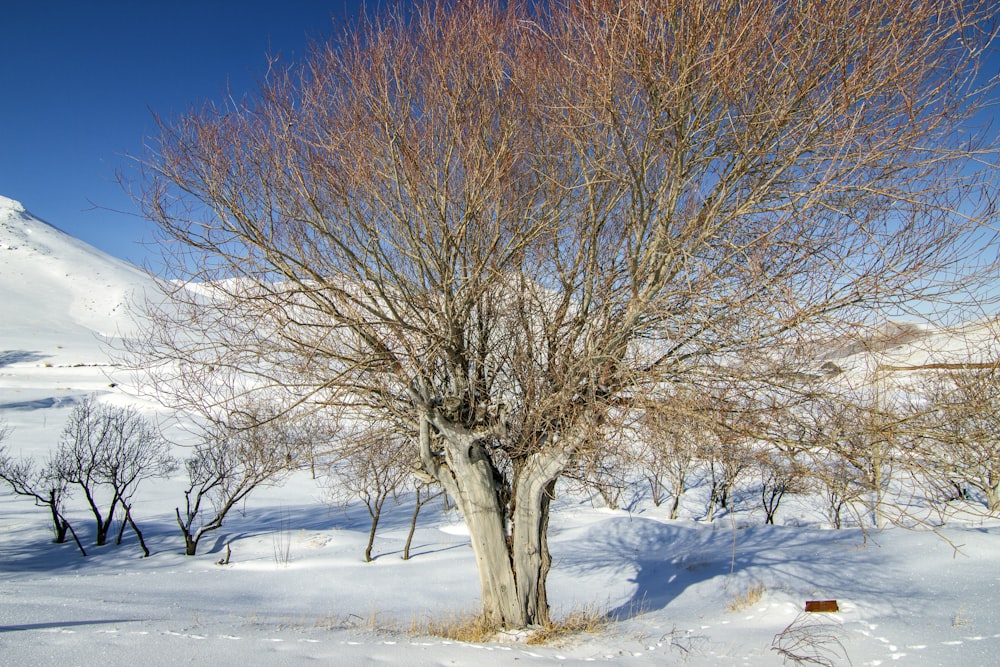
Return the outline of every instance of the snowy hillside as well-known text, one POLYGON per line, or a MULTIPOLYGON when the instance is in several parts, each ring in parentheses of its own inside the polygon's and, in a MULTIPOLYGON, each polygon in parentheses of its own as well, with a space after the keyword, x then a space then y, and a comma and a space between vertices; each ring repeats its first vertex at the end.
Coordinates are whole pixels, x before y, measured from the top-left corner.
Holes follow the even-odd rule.
POLYGON ((20 437, 31 437, 39 423, 45 423, 46 412, 33 409, 72 405, 87 393, 109 390, 109 354, 106 342, 134 326, 127 309, 132 296, 155 290, 153 281, 140 269, 108 255, 33 216, 21 203, 0 195, 0 417, 18 429, 20 437))
MULTIPOLYGON (((143 559, 130 532, 121 546, 92 547, 93 521, 77 494, 67 512, 90 552, 84 559, 72 543, 54 545, 46 510, 0 486, 0 665, 161 665, 190 664, 292 665, 313 662, 352 665, 781 665, 785 655, 818 658, 813 664, 894 665, 994 665, 1000 655, 1000 521, 977 514, 960 515, 935 535, 929 532, 849 527, 832 531, 817 494, 795 494, 783 503, 775 525, 763 525, 759 489, 751 478, 737 491, 731 509, 710 522, 704 514, 709 491, 704 475, 695 475, 682 498, 679 519, 670 520, 666 506, 655 507, 641 479, 627 487, 619 510, 607 509, 597 495, 559 486, 551 517, 549 597, 556 619, 584 609, 613 619, 593 634, 580 634, 547 646, 530 646, 515 640, 464 644, 428 634, 425 627, 474 612, 480 603, 476 567, 462 519, 435 500, 421 511, 410 561, 400 559, 416 499, 408 492, 384 512, 371 564, 361 559, 370 526, 364 505, 335 506, 324 503, 324 482, 302 469, 283 485, 252 495, 194 557, 185 556, 173 509, 183 503, 186 477, 182 466, 167 479, 151 480, 138 492, 134 509, 153 554, 143 559), (804 614, 808 600, 838 600, 837 613, 804 614), (221 566, 229 544, 232 562, 221 566)), ((5 443, 12 454, 43 460, 55 446, 69 412, 89 392, 120 404, 134 400, 118 384, 99 339, 129 324, 124 308, 132 291, 153 288, 149 277, 34 218, 19 203, 0 197, 0 419, 13 427, 5 443)), ((980 352, 994 345, 988 327, 979 322, 963 330, 909 331, 865 350, 848 349, 830 357, 844 375, 861 380, 869 368, 967 360, 971 340, 980 352)))
POLYGON ((133 292, 151 284, 145 273, 133 266, 114 258, 34 217, 19 202, 0 196, 0 292, 3 296, 3 317, 0 321, 0 341, 37 341, 39 337, 74 338, 87 332, 103 336, 115 336, 120 326, 127 326, 125 308, 133 292))

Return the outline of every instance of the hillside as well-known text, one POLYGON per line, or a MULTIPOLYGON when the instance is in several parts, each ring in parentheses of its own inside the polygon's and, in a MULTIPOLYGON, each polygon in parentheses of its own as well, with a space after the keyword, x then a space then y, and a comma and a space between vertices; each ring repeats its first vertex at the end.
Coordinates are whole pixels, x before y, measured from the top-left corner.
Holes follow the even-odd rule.
POLYGON ((134 293, 153 285, 148 276, 138 268, 112 257, 35 217, 16 201, 0 196, 0 291, 3 295, 4 316, 0 321, 0 339, 4 348, 9 349, 17 345, 35 347, 49 340, 70 340, 87 333, 101 337, 115 336, 121 328, 128 326, 127 303, 134 293))
POLYGON ((21 203, 0 195, 0 415, 12 425, 21 425, 21 434, 32 431, 33 418, 22 424, 24 410, 72 404, 82 395, 95 391, 107 391, 112 382, 106 375, 109 363, 108 342, 134 326, 127 310, 132 297, 155 289, 152 279, 140 269, 108 255, 30 214, 21 203), (2 408, 14 408, 16 413, 5 415, 2 408))

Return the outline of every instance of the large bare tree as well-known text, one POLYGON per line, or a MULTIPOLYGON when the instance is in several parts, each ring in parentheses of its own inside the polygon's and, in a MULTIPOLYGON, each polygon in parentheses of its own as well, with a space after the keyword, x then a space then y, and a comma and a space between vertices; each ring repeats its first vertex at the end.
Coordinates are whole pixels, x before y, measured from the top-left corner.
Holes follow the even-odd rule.
POLYGON ((775 0, 567 1, 561 2, 444 2, 384 17, 316 48, 297 66, 273 62, 255 95, 166 120, 135 187, 141 209, 161 230, 172 303, 149 309, 156 325, 136 351, 163 384, 195 367, 240 374, 246 392, 279 387, 299 406, 336 405, 341 414, 399 428, 418 451, 421 466, 453 496, 470 529, 487 621, 517 628, 548 621, 546 525, 556 480, 578 460, 599 457, 608 414, 628 409, 630 397, 669 385, 694 386, 737 371, 740 355, 872 323, 888 310, 944 294, 943 280, 970 279, 957 273, 978 225, 991 215, 992 170, 982 159, 993 143, 966 123, 990 98, 977 69, 993 31, 989 3, 953 0, 788 2, 775 0))

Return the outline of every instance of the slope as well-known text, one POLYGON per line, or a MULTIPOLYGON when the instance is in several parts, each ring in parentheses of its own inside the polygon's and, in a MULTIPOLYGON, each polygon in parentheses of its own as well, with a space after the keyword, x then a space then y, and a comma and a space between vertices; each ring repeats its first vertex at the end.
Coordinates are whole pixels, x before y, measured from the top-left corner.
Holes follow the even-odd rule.
MULTIPOLYGON (((113 337, 130 325, 126 307, 136 290, 152 289, 152 280, 138 268, 114 258, 34 217, 19 202, 0 196, 0 294, 2 298, 2 315, 0 324, 0 364, 7 365, 29 354, 63 356, 56 353, 70 345, 77 348, 77 352, 99 353, 99 338, 113 337)), ((78 362, 99 362, 99 358, 74 360, 78 362)))

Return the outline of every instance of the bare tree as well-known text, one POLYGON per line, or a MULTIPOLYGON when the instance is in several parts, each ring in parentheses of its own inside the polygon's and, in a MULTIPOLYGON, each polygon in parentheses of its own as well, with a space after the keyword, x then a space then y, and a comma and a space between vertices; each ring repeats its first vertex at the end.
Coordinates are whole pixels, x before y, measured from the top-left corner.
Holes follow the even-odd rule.
POLYGON ((580 0, 566 3, 437 3, 366 25, 314 50, 298 67, 271 68, 256 96, 165 120, 135 189, 142 212, 158 224, 171 277, 169 305, 150 309, 155 328, 133 348, 152 373, 193 366, 232 369, 255 379, 246 390, 282 387, 304 405, 338 404, 353 419, 406 426, 426 474, 438 480, 465 516, 476 558, 486 619, 497 626, 520 627, 547 622, 548 511, 557 478, 582 457, 599 458, 604 439, 596 437, 610 412, 666 384, 691 387, 738 368, 727 360, 797 338, 871 325, 884 311, 943 294, 945 278, 972 283, 977 265, 955 261, 991 213, 992 171, 975 159, 992 148, 965 123, 989 100, 975 76, 991 33, 991 3, 943 0, 890 3, 842 0, 821 3, 580 0))
POLYGON ((980 494, 989 513, 994 514, 1000 512, 1000 415, 997 411, 1000 403, 1000 383, 995 365, 984 365, 978 368, 973 367, 946 369, 936 373, 937 377, 929 385, 927 413, 919 429, 921 440, 920 452, 925 462, 928 480, 937 485, 943 497, 968 498, 970 489, 980 494))
POLYGON ((706 468, 709 491, 706 508, 705 520, 712 521, 719 510, 732 511, 733 495, 739 481, 750 469, 754 461, 754 444, 748 437, 732 433, 723 429, 715 432, 711 438, 707 439, 699 453, 699 457, 706 468))
POLYGON ((87 554, 71 524, 64 514, 64 504, 69 495, 68 483, 57 475, 51 458, 44 466, 39 467, 34 460, 26 458, 15 460, 10 456, 3 442, 9 435, 11 430, 4 422, 0 422, 0 479, 7 483, 15 494, 33 499, 36 506, 48 508, 51 517, 55 543, 60 544, 65 543, 68 533, 72 536, 83 557, 87 554))
POLYGON ((228 513, 259 487, 279 483, 307 457, 311 458, 314 443, 319 434, 284 416, 277 416, 258 406, 246 406, 241 410, 235 411, 218 420, 206 423, 194 453, 185 463, 189 483, 184 492, 185 501, 184 511, 175 507, 176 519, 184 539, 186 556, 196 556, 199 541, 208 533, 221 528, 228 513))
POLYGON ((414 452, 397 441, 392 434, 370 429, 363 430, 340 435, 351 442, 350 446, 340 448, 340 455, 330 463, 326 497, 333 503, 348 503, 354 499, 360 499, 365 506, 371 519, 368 539, 364 553, 365 562, 371 562, 373 545, 385 502, 391 498, 396 499, 410 477, 414 466, 414 452))
POLYGON ((0 479, 7 483, 15 494, 33 499, 36 506, 47 508, 51 517, 55 543, 60 544, 66 541, 67 535, 71 535, 83 556, 87 555, 75 531, 64 513, 65 503, 69 496, 68 483, 57 475, 51 461, 39 468, 34 460, 25 458, 14 460, 8 456, 4 448, 0 448, 0 479))
POLYGON ((97 546, 105 545, 116 511, 122 511, 122 527, 116 538, 120 545, 126 524, 133 529, 145 555, 150 553, 132 514, 133 498, 140 483, 146 479, 168 476, 176 466, 167 444, 151 424, 137 410, 101 403, 93 395, 81 402, 69 416, 54 459, 55 474, 60 480, 80 487, 95 519, 97 546))
POLYGON ((798 493, 806 490, 808 475, 803 468, 803 464, 798 460, 795 452, 776 449, 765 449, 757 454, 755 461, 761 480, 760 494, 762 507, 765 513, 765 524, 774 524, 774 520, 781 502, 787 493, 798 493))
POLYGON ((572 480, 571 491, 598 495, 606 508, 613 510, 619 509, 623 506, 630 508, 638 498, 635 492, 639 458, 639 444, 635 438, 635 429, 619 424, 620 420, 613 418, 601 428, 594 430, 590 436, 592 440, 600 439, 600 445, 582 453, 563 474, 567 481, 572 480))
POLYGON ((681 391, 662 401, 650 401, 638 423, 640 468, 650 487, 653 501, 656 506, 661 505, 663 490, 667 491, 672 498, 669 517, 677 519, 681 498, 687 488, 688 479, 698 463, 697 454, 705 449, 706 443, 712 436, 706 415, 710 414, 710 397, 690 391, 681 391))
POLYGON ((410 553, 417 522, 421 509, 427 504, 440 496, 444 493, 432 478, 424 479, 414 476, 413 481, 415 501, 414 507, 406 540, 404 545, 402 559, 409 560, 411 555, 410 553))
POLYGON ((51 517, 55 543, 60 544, 66 542, 67 534, 71 534, 83 556, 87 555, 75 531, 63 513, 65 500, 69 497, 68 484, 55 473, 51 460, 40 469, 34 460, 22 457, 19 461, 12 458, 3 442, 9 435, 11 430, 4 422, 0 421, 0 480, 5 481, 15 494, 33 499, 36 506, 48 508, 51 517))

